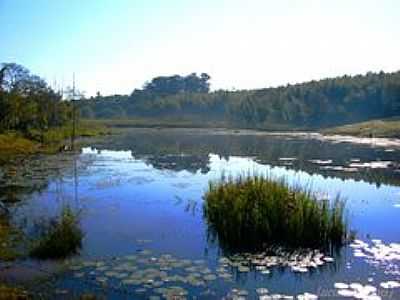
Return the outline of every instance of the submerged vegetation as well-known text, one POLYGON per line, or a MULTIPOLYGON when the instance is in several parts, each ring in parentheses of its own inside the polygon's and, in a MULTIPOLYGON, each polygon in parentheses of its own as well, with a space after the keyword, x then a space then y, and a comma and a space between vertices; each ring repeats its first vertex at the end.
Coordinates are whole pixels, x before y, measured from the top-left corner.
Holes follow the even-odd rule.
POLYGON ((277 245, 296 248, 339 246, 344 242, 347 234, 347 227, 344 214, 345 204, 338 196, 332 204, 327 200, 320 200, 308 190, 290 187, 284 179, 276 180, 270 177, 256 175, 252 176, 244 176, 223 178, 219 181, 209 183, 209 189, 205 195, 204 213, 209 226, 211 235, 219 241, 220 245, 228 251, 243 250, 256 250, 277 245))
POLYGON ((45 224, 41 229, 39 238, 35 242, 29 254, 33 257, 43 259, 53 259, 64 258, 77 253, 80 248, 82 243, 83 233, 80 227, 78 215, 69 207, 67 206, 62 209, 61 215, 57 218, 45 224))

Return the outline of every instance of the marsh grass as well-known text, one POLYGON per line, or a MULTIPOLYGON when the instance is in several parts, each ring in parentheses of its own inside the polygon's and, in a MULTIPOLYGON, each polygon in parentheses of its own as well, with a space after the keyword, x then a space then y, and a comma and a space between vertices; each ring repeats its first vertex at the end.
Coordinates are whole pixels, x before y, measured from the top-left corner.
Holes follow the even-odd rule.
POLYGON ((21 154, 25 155, 28 154, 32 154, 36 150, 38 146, 35 142, 28 139, 15 132, 9 132, 7 133, 0 134, 0 163, 9 161, 9 156, 16 154, 21 154))
POLYGON ((242 250, 258 250, 277 245, 292 248, 303 248, 315 247, 322 248, 342 245, 347 235, 347 225, 345 219, 345 202, 338 197, 332 201, 318 199, 310 190, 299 187, 292 187, 283 179, 277 179, 270 176, 250 175, 245 175, 234 178, 230 177, 223 177, 218 181, 209 183, 209 190, 205 193, 204 214, 209 227, 209 232, 212 238, 217 238, 223 249, 231 251, 242 250))
POLYGON ((64 206, 59 217, 48 222, 44 225, 42 224, 38 239, 34 242, 30 252, 30 256, 41 259, 57 259, 64 258, 77 253, 80 248, 82 243, 83 233, 80 227, 78 214, 72 211, 71 207, 64 206))
MULTIPOLYGON (((10 131, 0 133, 0 164, 8 162, 17 155, 29 155, 37 153, 42 153, 49 154, 58 152, 60 150, 60 146, 71 143, 69 139, 72 131, 71 126, 64 126, 60 127, 50 128, 44 131, 41 131, 33 129, 26 132, 10 131)), ((97 123, 85 121, 81 121, 77 129, 76 133, 78 137, 91 137, 109 134, 112 133, 110 129, 100 123, 97 123)))

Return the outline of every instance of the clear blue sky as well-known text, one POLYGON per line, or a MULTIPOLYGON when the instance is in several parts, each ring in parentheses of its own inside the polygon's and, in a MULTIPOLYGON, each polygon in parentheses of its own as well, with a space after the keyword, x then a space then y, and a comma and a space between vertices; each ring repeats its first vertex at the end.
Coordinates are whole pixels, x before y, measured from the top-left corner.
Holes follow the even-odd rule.
POLYGON ((213 89, 234 87, 238 89, 257 88, 293 83, 339 75, 364 73, 368 71, 395 71, 400 69, 400 0, 274 0, 195 0, 0 0, 0 62, 16 62, 25 66, 51 83, 56 79, 60 84, 69 85, 75 71, 79 88, 92 96, 97 90, 104 94, 129 93, 135 88, 141 87, 144 82, 158 75, 187 74, 193 72, 206 72, 210 74, 213 89))

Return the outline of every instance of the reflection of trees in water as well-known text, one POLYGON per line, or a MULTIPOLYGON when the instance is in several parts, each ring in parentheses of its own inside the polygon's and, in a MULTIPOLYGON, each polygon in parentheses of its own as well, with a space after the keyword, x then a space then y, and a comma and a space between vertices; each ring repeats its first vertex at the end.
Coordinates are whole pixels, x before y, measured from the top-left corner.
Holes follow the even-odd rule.
POLYGON ((335 177, 346 179, 362 180, 379 185, 384 184, 400 185, 400 173, 394 170, 399 167, 395 165, 387 169, 360 169, 356 172, 347 172, 335 170, 323 170, 320 165, 308 161, 315 159, 326 160, 331 159, 334 166, 348 166, 351 159, 356 158, 363 162, 386 160, 396 162, 400 161, 400 152, 386 152, 381 148, 374 148, 363 145, 354 145, 346 143, 340 143, 336 144, 309 139, 254 135, 215 134, 211 131, 191 130, 164 130, 142 129, 132 129, 122 136, 110 137, 99 142, 92 146, 100 149, 119 150, 131 150, 134 157, 142 159, 159 169, 197 171, 207 172, 209 168, 209 154, 213 153, 227 159, 231 156, 252 156, 261 164, 270 164, 274 166, 284 166, 291 169, 304 171, 311 174, 319 174, 325 177, 335 177), (278 159, 283 157, 296 158, 290 166, 285 166, 283 161, 278 159))
POLYGON ((147 163, 151 164, 154 167, 158 169, 166 169, 176 171, 181 171, 186 170, 190 172, 195 173, 199 170, 204 174, 209 173, 210 169, 208 165, 209 159, 208 155, 164 155, 166 156, 160 155, 154 155, 156 156, 151 156, 146 159, 147 163))

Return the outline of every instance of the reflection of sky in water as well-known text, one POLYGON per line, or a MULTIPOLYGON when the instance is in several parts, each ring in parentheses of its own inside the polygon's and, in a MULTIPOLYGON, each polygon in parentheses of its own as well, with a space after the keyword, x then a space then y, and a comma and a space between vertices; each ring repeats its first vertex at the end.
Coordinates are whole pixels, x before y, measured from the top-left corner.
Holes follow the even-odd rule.
MULTIPOLYGON (((400 209, 394 208, 394 204, 400 202, 400 187, 385 185, 378 186, 361 181, 345 180, 337 178, 324 178, 320 175, 311 175, 305 172, 259 164, 251 158, 232 156, 226 159, 214 154, 209 155, 209 173, 154 169, 146 160, 134 159, 131 151, 115 151, 103 150, 99 152, 94 149, 84 148, 80 160, 84 161, 90 158, 93 162, 83 174, 78 173, 77 199, 75 199, 74 177, 64 178, 64 181, 52 181, 48 191, 61 191, 62 196, 55 202, 56 194, 46 192, 34 196, 24 209, 29 209, 32 216, 37 215, 50 214, 55 211, 60 202, 68 202, 83 208, 82 224, 86 234, 82 255, 88 257, 125 255, 143 248, 149 248, 159 253, 172 253, 180 257, 195 259, 207 257, 212 262, 218 253, 218 247, 207 243, 206 229, 202 215, 202 196, 207 187, 209 181, 220 178, 221 174, 232 175, 256 172, 261 174, 265 173, 278 177, 285 177, 290 183, 308 185, 315 191, 329 194, 332 198, 339 193, 347 199, 347 207, 351 213, 349 216, 351 228, 356 230, 360 239, 365 239, 367 235, 390 242, 399 242, 400 226, 396 225, 400 216, 400 209), (150 244, 142 245, 136 240, 151 240, 150 244)), ((322 287, 332 288, 334 281, 356 280, 366 283, 369 276, 386 278, 384 274, 379 273, 372 275, 375 271, 360 259, 354 259, 349 256, 351 251, 343 250, 336 270, 328 269, 299 277, 284 272, 273 276, 268 282, 268 286, 278 290, 293 291, 315 291, 322 287), (352 268, 347 270, 345 262, 352 261, 352 268)), ((247 279, 241 283, 246 287, 258 286, 263 279, 247 279)))

